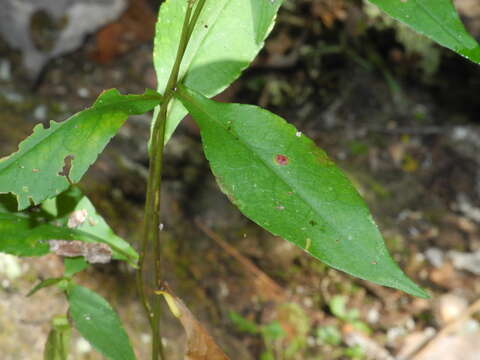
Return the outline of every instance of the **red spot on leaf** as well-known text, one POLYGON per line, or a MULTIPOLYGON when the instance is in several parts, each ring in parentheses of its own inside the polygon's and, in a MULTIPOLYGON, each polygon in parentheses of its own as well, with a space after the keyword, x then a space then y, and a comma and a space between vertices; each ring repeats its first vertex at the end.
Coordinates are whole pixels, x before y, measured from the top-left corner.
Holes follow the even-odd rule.
POLYGON ((275 156, 275 160, 278 165, 287 165, 289 161, 288 157, 284 155, 279 154, 275 156))

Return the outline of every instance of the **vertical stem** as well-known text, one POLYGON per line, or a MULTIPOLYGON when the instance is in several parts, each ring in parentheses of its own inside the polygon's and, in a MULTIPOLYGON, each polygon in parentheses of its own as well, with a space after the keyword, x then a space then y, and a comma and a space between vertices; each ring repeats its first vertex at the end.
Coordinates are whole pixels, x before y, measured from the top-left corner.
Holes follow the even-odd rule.
POLYGON ((206 0, 199 0, 192 18, 192 11, 195 0, 187 0, 188 3, 177 52, 176 58, 165 89, 163 101, 152 131, 152 142, 149 156, 150 160, 144 219, 144 233, 140 247, 139 268, 137 272, 137 288, 148 317, 152 332, 152 360, 164 359, 160 333, 161 297, 154 295, 151 304, 145 291, 144 277, 146 248, 149 243, 153 244, 155 276, 155 288, 160 288, 162 284, 160 240, 160 214, 161 192, 161 181, 163 162, 163 153, 165 137, 165 131, 168 107, 178 80, 181 62, 186 50, 187 45, 204 4, 206 0))

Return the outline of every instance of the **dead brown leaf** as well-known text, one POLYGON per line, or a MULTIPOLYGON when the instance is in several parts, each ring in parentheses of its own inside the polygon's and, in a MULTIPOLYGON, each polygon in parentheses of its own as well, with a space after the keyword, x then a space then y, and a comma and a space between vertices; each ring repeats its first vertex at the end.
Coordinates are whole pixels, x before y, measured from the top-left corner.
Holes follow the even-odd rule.
POLYGON ((163 295, 173 315, 179 319, 186 333, 187 337, 185 360, 228 360, 228 358, 219 346, 215 342, 213 338, 209 335, 207 331, 179 298, 175 296, 167 286, 161 291, 157 291, 157 294, 163 295))
POLYGON ((76 257, 83 256, 87 262, 92 264, 97 263, 102 263, 102 264, 110 262, 112 257, 112 250, 107 244, 101 243, 90 243, 74 240, 72 241, 51 239, 53 240, 49 240, 50 251, 60 256, 69 257, 76 257))
POLYGON ((96 33, 96 46, 91 55, 96 62, 103 64, 107 64, 113 61, 119 56, 129 52, 136 46, 149 41, 153 38, 156 18, 155 14, 150 7, 147 0, 131 0, 128 8, 117 21, 109 24, 96 33))

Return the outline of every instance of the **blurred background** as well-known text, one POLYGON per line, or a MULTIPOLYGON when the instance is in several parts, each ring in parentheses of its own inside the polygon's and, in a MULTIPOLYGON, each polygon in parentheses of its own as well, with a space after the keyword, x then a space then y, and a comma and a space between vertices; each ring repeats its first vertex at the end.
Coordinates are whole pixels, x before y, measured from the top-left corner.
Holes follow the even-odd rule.
MULTIPOLYGON (((389 249, 406 273, 431 292, 432 300, 416 299, 400 292, 365 282, 326 267, 290 244, 263 231, 240 214, 219 191, 204 159, 196 124, 187 118, 167 146, 163 200, 163 249, 165 274, 171 286, 192 310, 233 360, 266 359, 297 360, 375 359, 446 360, 480 359, 480 319, 475 315, 480 295, 480 168, 480 67, 433 43, 379 12, 374 6, 360 0, 286 0, 264 50, 242 77, 220 96, 218 100, 258 104, 286 118, 323 148, 348 174, 367 201, 383 233, 389 249)), ((12 153, 37 123, 63 120, 92 104, 102 89, 117 88, 124 93, 139 93, 157 86, 152 61, 152 43, 158 0, 0 0, 0 157, 12 153)), ((4 360, 41 359, 52 316, 66 312, 66 303, 59 292, 49 287, 29 299, 25 295, 38 280, 62 275, 62 262, 56 255, 24 260, 0 254, 0 356, 4 360)), ((117 233, 135 245, 140 236, 148 160, 145 152, 151 114, 130 118, 80 184, 117 233)), ((113 263, 92 268, 78 276, 79 282, 106 296, 121 315, 140 359, 147 359, 151 340, 147 323, 136 295, 133 272, 122 264, 113 263)), ((184 334, 178 322, 166 313, 163 329, 168 359, 180 359, 184 334)), ((480 39, 480 1, 458 0, 454 1, 470 33, 480 39)), ((84 340, 74 337, 72 359, 101 359, 84 340)))

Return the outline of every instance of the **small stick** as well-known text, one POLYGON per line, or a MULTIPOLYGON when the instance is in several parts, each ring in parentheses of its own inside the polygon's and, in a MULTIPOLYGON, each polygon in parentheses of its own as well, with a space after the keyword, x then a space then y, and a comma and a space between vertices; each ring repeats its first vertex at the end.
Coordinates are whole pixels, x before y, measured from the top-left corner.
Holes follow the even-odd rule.
POLYGON ((204 225, 197 219, 195 219, 195 224, 202 232, 216 243, 229 255, 236 259, 239 263, 243 265, 247 272, 253 275, 255 284, 259 291, 263 292, 266 297, 276 301, 284 301, 286 298, 284 290, 272 279, 261 270, 251 261, 243 255, 236 249, 223 240, 219 235, 204 225), (269 294, 265 294, 267 288, 269 294))
POLYGON ((423 355, 436 343, 444 337, 455 331, 458 327, 476 313, 480 311, 480 298, 473 303, 455 320, 447 324, 430 339, 426 344, 421 347, 413 354, 407 360, 420 360, 423 355))

